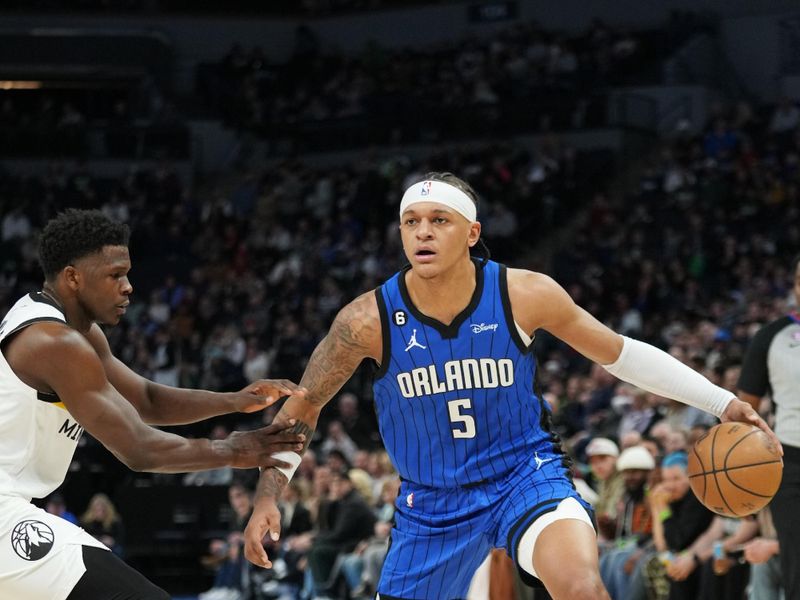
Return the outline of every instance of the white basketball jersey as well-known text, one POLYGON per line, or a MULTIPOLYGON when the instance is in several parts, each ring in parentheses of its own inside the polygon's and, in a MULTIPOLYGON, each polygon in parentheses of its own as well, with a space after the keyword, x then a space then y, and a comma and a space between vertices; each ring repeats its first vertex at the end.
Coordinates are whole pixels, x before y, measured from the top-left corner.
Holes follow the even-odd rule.
POLYGON ((66 322, 65 316, 58 306, 40 293, 32 293, 21 298, 11 309, 0 324, 0 496, 11 495, 28 499, 44 497, 61 485, 65 477, 83 428, 74 419, 55 395, 39 392, 22 382, 11 369, 2 351, 4 341, 11 335, 32 324, 44 321, 66 322))

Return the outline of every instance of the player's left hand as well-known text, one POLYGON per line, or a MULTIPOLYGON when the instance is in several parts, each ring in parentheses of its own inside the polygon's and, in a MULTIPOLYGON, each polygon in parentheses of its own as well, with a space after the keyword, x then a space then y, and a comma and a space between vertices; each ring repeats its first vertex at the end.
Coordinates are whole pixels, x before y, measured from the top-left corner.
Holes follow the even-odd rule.
POLYGON ((763 430, 769 437, 782 456, 783 452, 782 446, 776 435, 763 419, 758 414, 749 403, 738 399, 733 399, 728 405, 721 418, 722 422, 734 421, 748 423, 756 426, 763 430))
POLYGON ((307 390, 288 380, 283 379, 275 380, 261 379, 250 384, 240 391, 231 394, 235 412, 252 413, 270 406, 283 396, 304 396, 307 390))

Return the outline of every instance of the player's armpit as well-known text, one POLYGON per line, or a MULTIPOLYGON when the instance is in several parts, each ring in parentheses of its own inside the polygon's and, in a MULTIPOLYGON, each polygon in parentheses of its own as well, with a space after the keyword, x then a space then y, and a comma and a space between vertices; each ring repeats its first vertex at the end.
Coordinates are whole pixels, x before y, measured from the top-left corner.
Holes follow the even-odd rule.
POLYGON ((620 336, 574 302, 565 289, 547 275, 516 269, 510 269, 508 275, 509 296, 515 321, 527 332, 542 328, 560 339, 591 360, 600 364, 611 364, 618 358, 623 344, 620 336))
POLYGON ((43 386, 50 389, 57 395, 71 415, 90 433, 113 452, 121 460, 135 469, 141 461, 140 454, 136 450, 136 446, 140 446, 146 429, 133 407, 124 400, 108 381, 101 361, 94 349, 80 333, 68 327, 52 324, 41 324, 26 328, 13 343, 10 355, 12 367, 23 378, 33 379, 35 383, 27 382, 39 390, 43 386))

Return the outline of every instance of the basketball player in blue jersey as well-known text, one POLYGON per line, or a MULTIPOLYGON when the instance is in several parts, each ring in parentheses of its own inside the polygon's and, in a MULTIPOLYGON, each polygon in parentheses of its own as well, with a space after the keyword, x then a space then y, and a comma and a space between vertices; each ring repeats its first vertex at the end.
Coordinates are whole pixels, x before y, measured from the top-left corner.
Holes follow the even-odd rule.
MULTIPOLYGON (((622 379, 659 394, 703 408, 724 419, 752 422, 774 436, 752 408, 655 347, 617 335, 575 304, 563 288, 544 275, 471 258, 468 250, 480 240, 475 193, 467 183, 448 173, 432 173, 404 193, 399 212, 403 246, 410 265, 375 290, 360 296, 343 308, 312 355, 300 384, 308 390, 304 397, 290 397, 275 420, 297 419, 296 429, 310 439, 321 408, 340 389, 365 357, 379 365, 373 389, 383 441, 402 479, 391 543, 377 589, 380 600, 451 600, 465 597, 472 575, 492 547, 505 549, 524 576, 539 578, 554 599, 593 600, 609 597, 599 578, 597 544, 590 510, 573 488, 563 451, 550 429, 549 411, 534 391, 535 362, 531 349, 533 331, 545 329, 622 379)), ((261 472, 254 511, 246 530, 245 556, 257 565, 270 566, 262 541, 268 531, 273 540, 279 538, 280 520, 277 502, 301 455, 288 450, 278 456, 294 468, 268 468, 261 472)))
POLYGON ((203 470, 227 465, 244 468, 270 464, 289 467, 272 456, 282 450, 302 449, 303 436, 284 432, 275 424, 257 431, 237 432, 223 440, 189 439, 147 426, 190 423, 229 412, 259 410, 281 395, 303 391, 287 381, 260 380, 237 393, 224 394, 162 386, 137 375, 114 356, 99 324, 117 325, 129 304, 132 287, 127 276, 131 266, 127 226, 111 221, 99 211, 68 210, 49 222, 41 235, 39 253, 46 280, 41 291, 22 296, 0 322, 0 600, 163 600, 169 597, 80 528, 33 505, 30 499, 45 497, 62 484, 84 428, 133 470, 160 472, 179 472, 203 470))

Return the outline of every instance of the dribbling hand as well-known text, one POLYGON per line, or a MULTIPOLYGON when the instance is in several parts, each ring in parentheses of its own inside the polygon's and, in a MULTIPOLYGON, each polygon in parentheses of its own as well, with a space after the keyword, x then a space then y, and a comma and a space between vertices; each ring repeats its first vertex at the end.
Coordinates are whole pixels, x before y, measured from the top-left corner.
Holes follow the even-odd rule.
POLYGON ((272 564, 269 559, 263 544, 264 537, 268 532, 273 543, 279 541, 281 530, 281 517, 275 499, 263 497, 257 501, 252 514, 244 531, 245 542, 244 544, 245 556, 252 564, 265 568, 271 568, 272 564))
POLYGON ((270 406, 283 396, 296 396, 303 397, 307 390, 288 380, 283 379, 275 380, 261 379, 250 384, 238 392, 230 394, 233 406, 233 412, 252 413, 270 406))
POLYGON ((754 425, 765 432, 782 456, 783 454, 783 449, 781 444, 776 435, 763 419, 758 414, 749 403, 743 401, 738 399, 733 399, 728 405, 721 418, 722 422, 736 421, 754 425))

